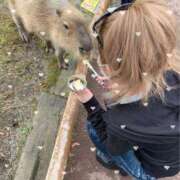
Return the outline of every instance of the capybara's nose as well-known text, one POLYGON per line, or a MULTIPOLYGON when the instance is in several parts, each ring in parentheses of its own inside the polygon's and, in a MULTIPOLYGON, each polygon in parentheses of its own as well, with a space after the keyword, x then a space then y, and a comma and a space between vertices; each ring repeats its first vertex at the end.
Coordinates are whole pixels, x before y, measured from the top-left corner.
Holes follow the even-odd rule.
POLYGON ((92 46, 90 45, 85 45, 87 46, 79 47, 79 50, 82 55, 83 54, 88 53, 92 50, 92 46))
POLYGON ((86 49, 82 47, 79 47, 79 50, 81 54, 84 54, 89 52, 90 50, 91 49, 86 49))

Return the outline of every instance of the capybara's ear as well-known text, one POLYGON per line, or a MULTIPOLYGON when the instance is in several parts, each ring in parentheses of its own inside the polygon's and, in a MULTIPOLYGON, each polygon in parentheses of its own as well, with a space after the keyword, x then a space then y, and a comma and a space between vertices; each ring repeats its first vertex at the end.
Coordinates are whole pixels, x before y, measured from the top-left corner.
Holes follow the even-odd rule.
POLYGON ((61 16, 62 12, 58 9, 56 9, 56 14, 59 16, 61 16))

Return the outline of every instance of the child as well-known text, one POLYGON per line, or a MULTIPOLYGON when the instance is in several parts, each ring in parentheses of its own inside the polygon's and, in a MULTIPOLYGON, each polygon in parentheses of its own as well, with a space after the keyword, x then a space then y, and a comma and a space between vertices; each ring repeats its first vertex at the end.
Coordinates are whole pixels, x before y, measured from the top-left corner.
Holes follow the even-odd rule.
MULTIPOLYGON (((87 125, 89 136, 97 148, 96 157, 99 162, 106 167, 112 169, 117 168, 124 175, 128 174, 139 180, 152 180, 162 177, 174 176, 180 171, 180 124, 180 75, 178 71, 179 66, 175 51, 176 39, 175 24, 172 13, 166 6, 162 0, 137 0, 136 2, 119 7, 114 11, 101 17, 94 25, 94 29, 98 34, 98 38, 101 64, 106 65, 109 69, 108 75, 110 79, 106 85, 112 94, 112 104, 107 106, 107 111, 103 110, 92 93, 88 88, 77 92, 77 96, 84 105, 88 112, 87 125)), ((104 78, 98 77, 96 80, 102 85, 104 78)))

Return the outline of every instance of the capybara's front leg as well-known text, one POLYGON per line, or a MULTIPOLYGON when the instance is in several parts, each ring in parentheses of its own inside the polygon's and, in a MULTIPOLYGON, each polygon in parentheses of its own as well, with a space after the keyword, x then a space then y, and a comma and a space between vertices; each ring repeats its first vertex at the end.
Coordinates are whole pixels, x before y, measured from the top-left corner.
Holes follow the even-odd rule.
POLYGON ((31 41, 30 36, 29 34, 24 27, 23 23, 22 22, 21 18, 15 15, 12 15, 14 21, 17 27, 18 32, 22 40, 27 43, 30 43, 30 39, 31 41))
POLYGON ((63 49, 59 48, 57 48, 55 52, 55 53, 57 57, 58 63, 59 68, 62 69, 66 69, 67 70, 68 69, 68 65, 69 64, 65 63, 64 58, 65 51, 63 49))
POLYGON ((54 52, 54 48, 51 42, 52 41, 47 40, 46 43, 46 52, 49 53, 53 53, 54 52))

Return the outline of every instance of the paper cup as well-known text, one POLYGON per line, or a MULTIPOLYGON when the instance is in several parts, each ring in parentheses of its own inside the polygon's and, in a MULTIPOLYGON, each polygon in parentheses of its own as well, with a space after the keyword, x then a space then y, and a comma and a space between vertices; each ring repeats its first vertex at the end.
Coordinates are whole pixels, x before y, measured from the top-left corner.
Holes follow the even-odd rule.
POLYGON ((68 87, 69 87, 71 91, 75 91, 76 93, 76 91, 80 91, 86 88, 87 87, 87 83, 86 78, 83 74, 78 74, 71 76, 68 80, 68 87))

